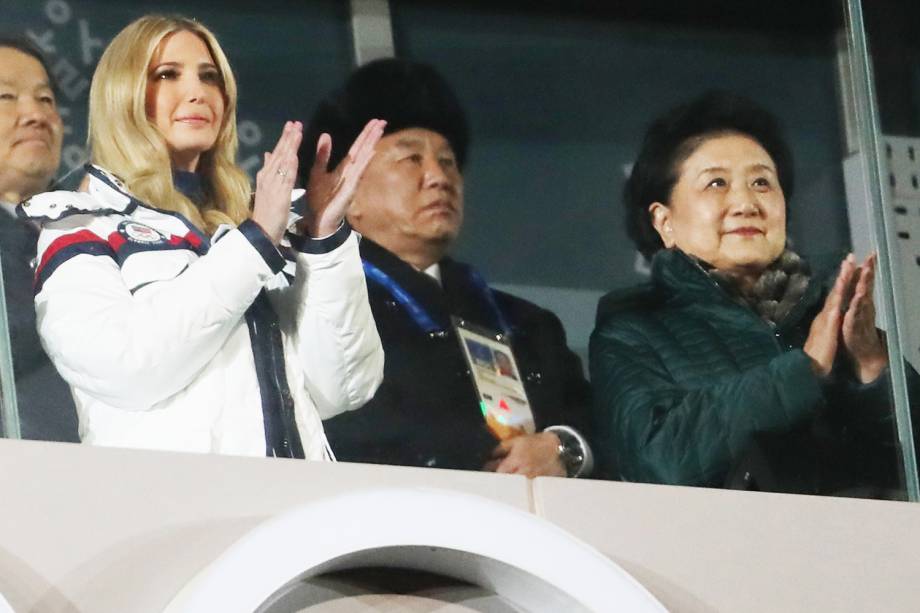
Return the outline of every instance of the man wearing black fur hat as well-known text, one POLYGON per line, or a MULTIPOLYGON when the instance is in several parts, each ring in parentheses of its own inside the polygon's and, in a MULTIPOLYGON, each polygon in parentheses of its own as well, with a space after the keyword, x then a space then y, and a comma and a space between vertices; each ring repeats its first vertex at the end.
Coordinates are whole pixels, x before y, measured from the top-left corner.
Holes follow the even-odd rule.
MULTIPOLYGON (((303 142, 317 142, 321 133, 330 133, 333 143, 352 142, 368 118, 379 117, 389 122, 376 154, 360 181, 347 221, 362 234, 361 251, 367 275, 370 302, 386 353, 385 378, 374 399, 362 408, 323 422, 332 448, 339 460, 503 472, 529 475, 584 476, 592 467, 591 451, 582 433, 590 394, 577 357, 567 348, 563 329, 555 315, 519 298, 489 288, 474 269, 447 256, 463 222, 463 169, 469 137, 465 116, 449 86, 432 67, 402 60, 378 60, 357 70, 341 90, 319 105, 303 142), (534 416, 536 431, 499 441, 487 428, 476 389, 450 319, 453 315, 491 331, 507 333, 534 416)), ((301 179, 306 183, 311 168, 335 167, 347 153, 337 149, 313 166, 315 154, 307 149, 301 151, 301 179)))

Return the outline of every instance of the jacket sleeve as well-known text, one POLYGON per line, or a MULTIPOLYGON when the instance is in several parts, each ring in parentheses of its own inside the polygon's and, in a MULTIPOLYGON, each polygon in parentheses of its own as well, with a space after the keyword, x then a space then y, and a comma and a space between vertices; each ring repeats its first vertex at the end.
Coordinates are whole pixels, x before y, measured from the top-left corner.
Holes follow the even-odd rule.
POLYGON ((627 322, 609 321, 592 334, 590 346, 590 367, 595 396, 596 453, 610 471, 612 464, 625 480, 684 485, 710 485, 720 483, 730 466, 744 450, 755 432, 786 428, 813 412, 821 405, 823 396, 819 380, 812 372, 809 358, 799 349, 775 357, 765 364, 692 387, 679 384, 670 377, 664 359, 643 336, 640 330, 627 322))
POLYGON ((583 461, 575 476, 585 476, 593 473, 595 464, 589 426, 589 417, 591 390, 585 378, 580 358, 569 349, 564 328, 556 315, 540 308, 542 323, 540 327, 540 336, 543 340, 543 347, 541 351, 544 361, 544 377, 555 377, 560 390, 559 401, 553 405, 545 406, 546 412, 535 416, 538 420, 538 425, 543 431, 563 430, 574 436, 581 448, 583 461))
POLYGON ((590 387, 585 377, 580 358, 569 349, 564 329, 558 318, 548 311, 544 311, 546 319, 545 330, 552 351, 546 351, 551 357, 547 370, 559 377, 562 388, 563 406, 556 407, 557 413, 548 417, 546 426, 567 426, 576 430, 582 434, 587 434, 589 427, 588 415, 590 404, 590 387))
MULTIPOLYGON (((852 447, 851 455, 868 458, 889 451, 892 455, 897 453, 897 435, 892 391, 891 370, 886 368, 876 381, 867 384, 859 383, 847 359, 838 356, 832 384, 828 386, 826 393, 829 406, 834 407, 833 421, 840 429, 840 433, 852 447)), ((916 399, 920 398, 920 377, 905 359, 903 363, 911 409, 911 421, 916 430, 917 424, 916 399)), ((892 468, 891 475, 897 470, 892 468)))
POLYGON ((74 243, 75 231, 45 229, 40 241, 39 256, 67 244, 48 259, 56 267, 42 282, 36 301, 38 329, 48 355, 67 382, 110 405, 129 410, 145 410, 188 386, 219 351, 265 283, 275 275, 273 268, 245 233, 248 221, 213 245, 207 254, 190 263, 180 274, 142 287, 132 294, 125 284, 115 259, 103 252, 82 252, 55 263, 74 243))
POLYGON ((291 237, 296 259, 296 272, 290 287, 271 292, 270 296, 286 334, 293 340, 306 381, 306 385, 321 417, 325 419, 345 411, 359 408, 372 398, 383 378, 384 353, 368 300, 367 287, 358 250, 358 237, 345 223, 336 234, 322 241, 291 237))

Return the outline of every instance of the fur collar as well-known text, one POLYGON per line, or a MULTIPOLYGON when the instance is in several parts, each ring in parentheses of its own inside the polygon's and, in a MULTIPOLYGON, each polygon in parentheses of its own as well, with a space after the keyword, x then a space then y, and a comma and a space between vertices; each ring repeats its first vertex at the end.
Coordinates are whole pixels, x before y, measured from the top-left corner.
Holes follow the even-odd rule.
POLYGON ((764 320, 775 325, 780 323, 803 297, 808 287, 811 276, 811 272, 807 262, 796 253, 787 247, 779 257, 763 271, 755 283, 746 291, 742 290, 735 277, 721 272, 701 262, 701 264, 711 277, 735 300, 751 308, 764 320))

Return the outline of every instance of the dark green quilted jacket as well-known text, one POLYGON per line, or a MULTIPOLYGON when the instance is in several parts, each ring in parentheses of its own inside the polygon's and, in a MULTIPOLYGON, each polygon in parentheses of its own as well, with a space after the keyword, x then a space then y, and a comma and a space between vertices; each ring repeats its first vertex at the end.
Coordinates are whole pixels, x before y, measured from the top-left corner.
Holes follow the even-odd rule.
MULTIPOLYGON (((843 424, 853 417, 877 424, 887 418, 885 407, 865 409, 866 387, 878 387, 869 403, 885 405, 885 385, 862 386, 837 374, 823 381, 814 374, 802 348, 812 320, 823 303, 823 286, 814 280, 797 306, 775 327, 761 319, 749 308, 736 302, 695 262, 678 250, 661 250, 652 262, 652 283, 637 290, 609 294, 599 304, 597 325, 590 342, 590 372, 595 395, 594 415, 596 431, 595 451, 608 476, 633 481, 690 485, 721 486, 727 474, 759 433, 784 432, 810 422, 833 402, 843 424)), ((832 434, 845 436, 846 426, 832 434)))

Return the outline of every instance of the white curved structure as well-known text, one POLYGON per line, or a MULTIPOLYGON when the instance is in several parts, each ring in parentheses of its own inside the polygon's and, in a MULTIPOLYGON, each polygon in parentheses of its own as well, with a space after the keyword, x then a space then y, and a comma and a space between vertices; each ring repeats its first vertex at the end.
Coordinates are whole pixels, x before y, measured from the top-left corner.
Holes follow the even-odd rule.
POLYGON ((14 613, 14 612, 11 606, 2 594, 0 594, 0 613, 14 613))
POLYGON ((486 588, 525 611, 605 612, 610 611, 658 612, 666 610, 635 580, 604 555, 554 525, 535 516, 484 498, 450 491, 394 488, 366 490, 307 504, 270 519, 249 532, 203 570, 167 605, 166 613, 193 613, 211 611, 250 613, 266 608, 291 582, 335 570, 365 566, 417 569, 443 574, 486 588))

